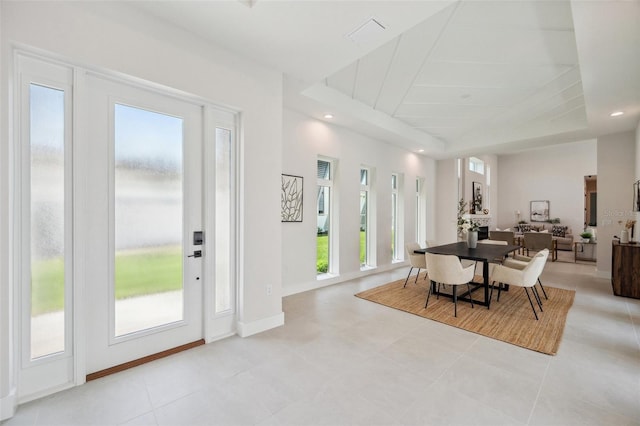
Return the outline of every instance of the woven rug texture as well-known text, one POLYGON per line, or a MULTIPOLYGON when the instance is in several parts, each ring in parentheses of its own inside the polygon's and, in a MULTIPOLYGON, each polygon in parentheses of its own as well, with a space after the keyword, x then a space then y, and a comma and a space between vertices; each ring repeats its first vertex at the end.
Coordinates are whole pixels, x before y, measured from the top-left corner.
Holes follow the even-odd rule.
MULTIPOLYGON (((493 298, 489 308, 475 304, 473 309, 469 302, 458 300, 457 317, 454 317, 453 299, 441 296, 439 299, 432 293, 427 309, 424 308, 429 284, 422 273, 416 284, 414 274, 410 277, 405 289, 403 279, 358 293, 357 297, 475 333, 549 355, 555 355, 559 348, 565 325, 568 312, 574 301, 575 291, 544 286, 549 299, 545 299, 538 285, 538 291, 542 300, 544 312, 540 312, 536 302, 532 299, 540 320, 536 320, 523 288, 512 286, 509 291, 501 293, 500 302, 496 301, 497 287, 493 293, 493 298)), ((483 299, 483 288, 473 292, 473 299, 483 299)), ((458 294, 466 292, 466 286, 458 286, 458 294)), ((476 277, 475 281, 481 281, 482 277, 476 277)))

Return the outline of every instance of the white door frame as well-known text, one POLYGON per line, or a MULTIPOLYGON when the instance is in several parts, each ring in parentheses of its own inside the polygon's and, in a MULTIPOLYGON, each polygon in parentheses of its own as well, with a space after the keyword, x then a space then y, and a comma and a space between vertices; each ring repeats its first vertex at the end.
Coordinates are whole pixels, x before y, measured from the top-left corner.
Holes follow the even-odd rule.
MULTIPOLYGON (((238 187, 240 156, 238 152, 241 124, 239 112, 219 106, 205 99, 177 90, 122 74, 75 63, 59 56, 14 44, 12 58, 13 84, 8 87, 13 94, 12 108, 16 112, 10 121, 10 138, 14 147, 8 151, 15 154, 9 161, 10 184, 9 195, 13 198, 10 221, 14 227, 19 225, 19 205, 20 181, 15 178, 19 170, 17 154, 21 149, 19 108, 19 58, 27 58, 68 68, 72 73, 72 119, 73 159, 72 163, 74 204, 72 209, 74 242, 73 246, 72 295, 73 301, 70 308, 72 315, 72 376, 69 381, 33 392, 21 392, 21 372, 20 363, 22 347, 20 284, 18 279, 13 280, 12 316, 13 320, 11 349, 14 361, 10 364, 11 374, 15 379, 16 392, 15 402, 24 403, 84 383, 86 375, 86 331, 84 321, 86 315, 85 298, 85 282, 89 274, 85 267, 86 239, 86 217, 82 215, 85 210, 77 195, 87 190, 86 181, 87 166, 82 159, 87 157, 89 147, 81 142, 88 139, 86 108, 82 108, 87 101, 85 75, 89 71, 126 82, 132 85, 202 105, 204 109, 204 149, 203 162, 208 162, 215 157, 215 147, 208 142, 215 140, 215 128, 219 125, 232 131, 232 144, 230 185, 232 206, 230 227, 232 233, 230 286, 233 297, 231 309, 216 314, 214 298, 216 293, 215 284, 212 279, 203 278, 204 312, 204 338, 207 343, 235 334, 238 327, 238 303, 237 282, 239 275, 238 248, 236 242, 239 234, 238 207, 238 187)), ((205 196, 204 203, 204 225, 206 236, 211 242, 214 237, 215 217, 209 206, 212 201, 205 196)), ((15 254, 11 260, 14 276, 21 266, 20 233, 16 231, 11 239, 15 254)), ((204 168, 203 190, 205 194, 212 194, 215 189, 215 179, 210 168, 204 168)), ((205 258, 203 275, 211 277, 215 270, 215 256, 209 256, 205 258)))

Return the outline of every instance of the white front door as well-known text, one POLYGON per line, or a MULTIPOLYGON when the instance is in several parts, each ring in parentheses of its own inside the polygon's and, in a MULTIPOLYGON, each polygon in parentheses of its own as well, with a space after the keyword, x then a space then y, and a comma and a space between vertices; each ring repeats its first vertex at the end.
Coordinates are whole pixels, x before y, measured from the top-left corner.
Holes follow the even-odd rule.
POLYGON ((86 96, 88 108, 84 115, 88 125, 87 143, 78 149, 80 157, 88 159, 83 166, 87 179, 79 193, 78 205, 82 210, 82 222, 85 299, 86 373, 92 373, 203 338, 203 258, 193 254, 203 246, 194 244, 194 232, 202 230, 202 205, 203 111, 201 106, 166 95, 129 85, 97 75, 87 74, 86 79, 86 96))

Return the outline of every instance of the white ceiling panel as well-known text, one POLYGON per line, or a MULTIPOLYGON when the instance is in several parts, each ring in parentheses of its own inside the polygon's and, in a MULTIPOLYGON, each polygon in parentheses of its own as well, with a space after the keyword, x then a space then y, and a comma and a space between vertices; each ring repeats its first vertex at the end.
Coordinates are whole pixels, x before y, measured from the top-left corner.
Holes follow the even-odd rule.
POLYGON ((353 98, 356 78, 358 71, 358 62, 355 62, 326 78, 326 83, 327 85, 353 98))
POLYGON ((472 63, 438 62, 429 61, 422 69, 416 80, 415 85, 435 85, 465 87, 478 87, 499 88, 510 87, 514 88, 523 87, 540 87, 559 75, 569 70, 571 66, 553 64, 545 65, 515 64, 486 64, 472 63))
POLYGON ((410 149, 424 148, 428 155, 455 155, 455 150, 466 153, 484 146, 523 146, 524 141, 551 141, 555 131, 559 142, 634 129, 640 120, 640 0, 445 0, 441 1, 367 0, 276 0, 205 1, 165 0, 143 1, 76 2, 78 7, 88 8, 123 25, 141 25, 143 20, 161 20, 180 29, 197 43, 210 43, 284 74, 284 105, 318 118, 328 111, 338 112, 333 122, 410 149), (345 36, 372 17, 387 27, 375 41, 354 43, 345 36), (628 112, 622 119, 612 120, 608 114, 616 108, 628 112))
POLYGON ((355 83, 354 98, 363 102, 368 105, 373 106, 375 105, 386 78, 398 45, 398 39, 395 39, 358 61, 358 71, 357 78, 355 83))
POLYGON ((503 1, 477 1, 463 2, 457 13, 454 25, 458 27, 476 27, 508 29, 568 29, 573 29, 570 3, 566 1, 503 1))
POLYGON ((411 88, 405 99, 405 103, 435 103, 457 105, 465 105, 484 106, 491 105, 508 106, 521 100, 531 92, 531 89, 527 87, 507 88, 465 87, 420 86, 415 85, 411 88))
POLYGON ((403 100, 406 94, 414 82, 429 53, 431 48, 435 43, 456 7, 454 4, 427 20, 401 35, 393 61, 381 90, 375 109, 392 115, 403 100))
POLYGON ((470 29, 445 30, 445 35, 438 44, 429 58, 434 61, 505 64, 515 63, 526 64, 567 64, 571 65, 578 62, 573 31, 502 30, 488 29, 470 29))
POLYGON ((505 110, 505 107, 491 106, 456 105, 436 104, 410 104, 404 103, 399 108, 394 117, 401 119, 406 116, 448 117, 484 118, 486 118, 505 110))

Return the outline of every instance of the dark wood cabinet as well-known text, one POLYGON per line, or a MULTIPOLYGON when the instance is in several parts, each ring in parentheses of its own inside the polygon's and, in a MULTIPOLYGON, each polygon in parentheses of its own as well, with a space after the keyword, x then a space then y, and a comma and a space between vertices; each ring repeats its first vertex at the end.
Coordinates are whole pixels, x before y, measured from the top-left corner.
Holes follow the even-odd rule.
POLYGON ((612 285, 614 294, 618 296, 628 297, 640 299, 640 244, 624 244, 614 241, 612 248, 612 285))

